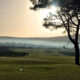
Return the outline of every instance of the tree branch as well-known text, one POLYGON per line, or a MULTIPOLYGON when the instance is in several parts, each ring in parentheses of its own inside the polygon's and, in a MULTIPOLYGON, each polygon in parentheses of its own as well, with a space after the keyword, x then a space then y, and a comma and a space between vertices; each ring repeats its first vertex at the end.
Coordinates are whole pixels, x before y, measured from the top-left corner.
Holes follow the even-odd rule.
POLYGON ((75 43, 74 39, 72 39, 70 32, 69 20, 69 18, 67 22, 68 25, 68 29, 67 30, 69 39, 70 39, 73 44, 75 43))
POLYGON ((79 32, 80 20, 78 20, 78 24, 76 29, 75 40, 78 44, 78 36, 79 32))

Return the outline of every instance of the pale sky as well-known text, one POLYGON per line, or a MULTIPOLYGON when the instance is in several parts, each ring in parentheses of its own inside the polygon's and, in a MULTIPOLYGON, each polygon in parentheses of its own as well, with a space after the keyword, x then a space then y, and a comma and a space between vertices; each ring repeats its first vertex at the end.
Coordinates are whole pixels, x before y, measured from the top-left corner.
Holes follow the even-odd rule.
POLYGON ((44 28, 42 25, 43 17, 42 19, 43 14, 42 16, 41 11, 37 11, 37 12, 30 10, 30 6, 31 6, 30 0, 0 0, 0 36, 4 36, 19 37, 50 37, 59 36, 63 35, 60 33, 62 33, 60 29, 52 31, 49 30, 44 28))

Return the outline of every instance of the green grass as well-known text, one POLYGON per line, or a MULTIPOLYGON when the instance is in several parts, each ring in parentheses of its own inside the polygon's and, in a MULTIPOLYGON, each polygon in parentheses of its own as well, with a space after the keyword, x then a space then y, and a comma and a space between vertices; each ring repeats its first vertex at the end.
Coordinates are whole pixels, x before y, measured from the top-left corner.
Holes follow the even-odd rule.
POLYGON ((80 66, 78 66, 74 64, 74 57, 70 56, 58 56, 42 54, 46 51, 42 50, 26 50, 29 51, 31 54, 29 56, 21 57, 0 57, 0 80, 80 80, 80 66), (20 73, 20 68, 23 68, 23 71, 21 72, 20 73), (36 54, 34 54, 32 53, 36 53, 36 54), (39 54, 37 54, 37 53, 41 53, 39 54))

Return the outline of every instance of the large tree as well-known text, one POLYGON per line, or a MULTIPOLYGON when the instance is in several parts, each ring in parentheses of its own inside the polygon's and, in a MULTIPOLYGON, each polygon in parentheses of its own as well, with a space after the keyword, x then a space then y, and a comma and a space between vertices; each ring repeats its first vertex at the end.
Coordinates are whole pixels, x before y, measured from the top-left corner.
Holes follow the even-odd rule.
POLYGON ((50 8, 51 6, 55 6, 57 9, 56 14, 50 13, 44 20, 44 21, 43 25, 47 28, 53 29, 64 28, 67 33, 70 40, 73 44, 74 45, 75 53, 75 64, 79 65, 79 42, 78 44, 79 39, 78 41, 80 26, 80 1, 76 0, 31 0, 31 1, 33 5, 33 7, 31 7, 31 9, 36 10, 40 9, 41 8, 50 8), (75 37, 72 36, 73 34, 74 36, 75 37))

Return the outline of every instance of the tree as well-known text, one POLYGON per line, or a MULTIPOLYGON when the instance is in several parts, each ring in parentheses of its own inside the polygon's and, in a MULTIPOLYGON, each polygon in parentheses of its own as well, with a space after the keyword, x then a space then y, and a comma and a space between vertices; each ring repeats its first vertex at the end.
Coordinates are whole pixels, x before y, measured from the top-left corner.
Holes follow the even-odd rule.
POLYGON ((57 9, 57 10, 56 14, 50 13, 49 16, 47 16, 44 20, 44 21, 43 25, 47 28, 49 28, 53 30, 53 29, 64 28, 67 33, 70 40, 73 44, 74 45, 75 53, 75 64, 79 65, 79 39, 78 41, 80 26, 80 1, 76 0, 31 0, 32 4, 33 2, 33 7, 31 7, 31 9, 36 10, 40 9, 41 8, 48 8, 52 6, 56 3, 59 5, 56 5, 57 9), (72 36, 73 34, 74 36, 75 37, 72 36))

